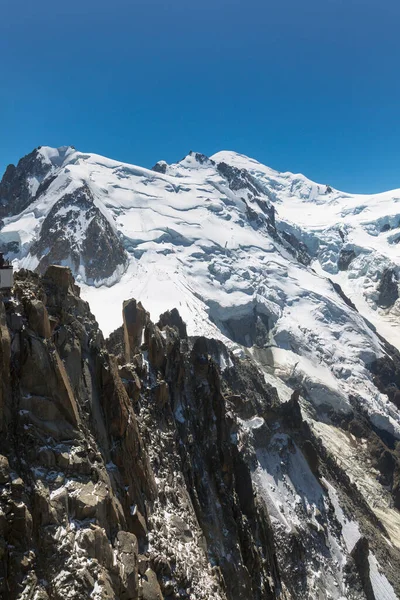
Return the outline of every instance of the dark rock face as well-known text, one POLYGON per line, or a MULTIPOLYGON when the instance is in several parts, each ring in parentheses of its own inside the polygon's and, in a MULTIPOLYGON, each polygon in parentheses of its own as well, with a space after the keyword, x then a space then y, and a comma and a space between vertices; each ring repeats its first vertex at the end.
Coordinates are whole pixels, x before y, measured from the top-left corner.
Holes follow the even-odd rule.
MULTIPOLYGON (((16 274, 15 301, 6 307, 0 302, 0 366, 1 370, 0 509, 0 591, 11 600, 19 598, 22 592, 42 599, 88 599, 95 588, 100 599, 177 598, 189 600, 194 588, 199 599, 242 600, 276 598, 281 585, 267 508, 253 496, 250 469, 231 439, 232 419, 226 409, 218 369, 207 351, 209 341, 200 339, 192 346, 178 334, 185 326, 176 312, 164 317, 163 335, 148 319, 147 312, 132 300, 125 305, 129 363, 118 368, 115 359, 107 353, 102 336, 68 269, 51 266, 42 278, 25 270, 16 274), (143 334, 149 363, 143 360, 141 344, 143 334)), ((218 353, 218 343, 211 352, 218 353)))
MULTIPOLYGON (((208 163, 214 165, 215 165, 215 161, 214 161, 205 155, 201 153, 196 153, 198 152, 194 153, 194 156, 197 162, 201 163, 199 164, 204 164, 208 163)), ((193 154, 192 152, 189 154, 193 154)))
POLYGON ((217 164, 217 168, 219 172, 228 182, 230 188, 234 191, 242 189, 246 189, 255 196, 263 196, 265 192, 256 179, 252 177, 246 169, 241 169, 229 165, 223 162, 217 164))
MULTIPOLYGON (((54 204, 42 224, 39 236, 30 248, 31 255, 38 258, 39 262, 37 269, 39 273, 44 273, 48 266, 56 263, 70 266, 75 276, 80 273, 88 283, 95 283, 120 276, 127 264, 128 258, 118 234, 96 205, 91 191, 86 184, 71 193, 65 195, 54 204)), ((9 165, 0 184, 0 218, 18 214, 43 194, 57 177, 65 158, 72 150, 68 147, 62 147, 49 153, 39 148, 20 160, 17 166, 9 165)), ((19 253, 19 242, 11 240, 3 243, 3 251, 7 253, 19 253)))
MULTIPOLYGON (((272 533, 266 508, 254 498, 249 467, 231 441, 232 420, 227 411, 221 390, 218 370, 208 351, 217 352, 217 347, 211 347, 208 340, 199 337, 186 351, 181 345, 176 329, 166 327, 164 345, 165 361, 159 360, 159 342, 156 330, 146 337, 150 364, 157 372, 157 381, 168 383, 161 388, 157 385, 152 402, 145 402, 143 408, 155 426, 151 457, 158 480, 166 482, 159 500, 161 504, 171 502, 177 505, 184 522, 191 517, 186 508, 187 496, 182 492, 185 487, 189 492, 190 502, 194 508, 197 524, 200 528, 211 564, 215 564, 224 584, 226 598, 240 600, 268 598, 275 598, 280 586, 272 533), (167 485, 167 473, 177 469, 176 480, 178 484, 174 490, 167 485), (170 430, 168 412, 175 416, 174 436, 162 436, 161 432, 170 430)), ((198 536, 197 530, 174 524, 184 536, 198 536)), ((163 549, 163 540, 159 539, 158 546, 163 549)), ((176 570, 181 561, 176 558, 176 570)))
POLYGON ((338 263, 338 270, 343 271, 347 270, 350 264, 356 257, 356 253, 352 250, 344 250, 342 249, 339 256, 338 263))
POLYGON ((357 311, 357 309, 353 302, 349 299, 343 291, 340 285, 337 283, 329 279, 329 280, 332 285, 332 286, 336 292, 349 307, 354 310, 357 311))
POLYGON ((385 308, 389 308, 393 306, 393 305, 399 297, 398 282, 396 273, 391 269, 386 269, 382 275, 380 283, 378 287, 379 296, 377 302, 380 307, 385 308))
POLYGON ((270 327, 269 321, 267 316, 258 312, 256 307, 251 313, 241 318, 232 318, 223 322, 225 332, 229 338, 242 345, 248 347, 255 345, 262 347, 268 342, 268 334, 270 327))
MULTIPOLYGON (((217 169, 221 176, 225 178, 228 184, 229 188, 233 191, 243 190, 245 197, 242 198, 245 204, 245 208, 246 216, 250 224, 256 229, 265 228, 272 237, 284 243, 284 240, 277 234, 275 220, 275 209, 271 201, 267 201, 263 198, 266 196, 271 199, 270 191, 261 185, 246 169, 240 169, 227 164, 223 162, 217 164, 217 169), (251 203, 259 205, 258 206, 262 211, 262 214, 252 208, 251 203)), ((290 246, 292 251, 295 249, 290 246)))
POLYGON ((163 174, 165 174, 167 169, 167 163, 164 161, 160 161, 156 163, 152 168, 153 171, 163 174))
POLYGON ((84 269, 86 280, 94 282, 106 279, 112 276, 118 268, 124 268, 127 261, 127 256, 120 240, 107 220, 96 206, 90 189, 85 185, 60 199, 52 208, 43 223, 38 241, 31 246, 31 254, 38 256, 40 260, 37 270, 42 274, 50 264, 65 263, 70 264, 74 273, 78 274, 81 268, 84 269))
POLYGON ((0 218, 17 214, 26 208, 32 202, 33 197, 29 183, 29 178, 36 178, 40 183, 48 175, 52 168, 52 165, 44 162, 40 154, 35 150, 21 159, 20 159, 17 166, 10 164, 7 168, 0 183, 0 218))
POLYGON ((354 548, 351 553, 358 570, 362 584, 363 590, 365 594, 366 600, 376 600, 371 583, 370 576, 370 571, 368 559, 369 551, 369 546, 368 541, 365 537, 361 537, 356 544, 354 548))
POLYGON ((384 340, 382 338, 383 346, 384 344, 385 355, 378 358, 369 365, 368 366, 370 370, 374 375, 374 382, 377 388, 383 393, 387 394, 388 398, 400 409, 400 354, 398 350, 384 340))
POLYGON ((123 302, 123 318, 124 338, 126 362, 129 363, 133 355, 137 353, 142 343, 144 329, 149 320, 149 315, 145 310, 140 302, 138 303, 133 299, 123 302))
POLYGON ((296 237, 293 233, 283 231, 279 233, 281 233, 282 237, 292 248, 295 252, 296 256, 301 263, 308 266, 311 262, 311 258, 308 252, 307 246, 296 237))

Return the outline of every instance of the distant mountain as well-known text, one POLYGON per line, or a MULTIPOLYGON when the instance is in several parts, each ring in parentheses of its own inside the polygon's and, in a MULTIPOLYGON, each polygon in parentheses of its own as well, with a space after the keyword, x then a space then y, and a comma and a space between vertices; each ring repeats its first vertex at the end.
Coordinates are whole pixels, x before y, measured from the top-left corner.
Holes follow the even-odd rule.
MULTIPOLYGON (((41 147, 8 168, 0 184, 0 248, 18 269, 31 269, 43 275, 52 264, 70 267, 104 334, 111 354, 119 356, 120 366, 149 360, 148 342, 137 339, 138 356, 129 355, 122 329, 121 304, 130 297, 141 303, 153 319, 161 332, 166 324, 176 326, 185 340, 184 319, 191 344, 201 344, 189 360, 211 360, 218 371, 226 409, 233 421, 231 444, 245 457, 244 488, 234 493, 256 495, 264 502, 277 549, 279 577, 272 576, 274 590, 282 578, 287 595, 240 595, 245 600, 268 598, 334 598, 391 600, 400 594, 400 321, 400 190, 369 196, 347 194, 290 173, 279 173, 241 154, 223 151, 209 158, 193 151, 175 165, 160 161, 150 170, 67 148, 41 147), (284 568, 292 570, 285 580, 284 568), (296 595, 296 569, 299 587, 296 595)), ((141 390, 168 376, 153 355, 150 380, 138 369, 141 390)), ((171 398, 173 417, 182 436, 186 421, 178 397, 171 398)), ((210 564, 224 554, 209 530, 210 564)), ((190 380, 185 349, 181 357, 186 379, 190 380)), ((184 405, 191 405, 190 393, 185 390, 184 405)), ((192 500, 202 511, 204 499, 192 500)), ((226 598, 237 600, 230 586, 226 598)), ((137 408, 139 427, 144 414, 137 408)), ((211 385, 209 371, 203 387, 211 385)), ((163 334, 153 333, 162 345, 163 334)), ((225 564, 223 578, 230 577, 225 564)))
POLYGON ((175 302, 175 286, 192 280, 192 261, 206 266, 206 274, 196 273, 195 281, 203 283, 200 293, 208 306, 222 294, 230 306, 233 291, 239 295, 241 305, 248 304, 256 289, 254 270, 260 270, 257 264, 245 272, 243 280, 236 268, 242 252, 255 256, 256 249, 267 257, 269 244, 274 243, 279 251, 283 248, 301 264, 311 265, 315 271, 339 284, 361 313, 373 322, 381 333, 394 341, 398 338, 399 294, 400 189, 370 196, 345 194, 325 185, 316 184, 301 175, 277 172, 251 159, 233 152, 220 152, 210 159, 193 151, 177 164, 169 165, 161 160, 151 171, 90 154, 83 154, 70 147, 56 149, 41 147, 19 161, 17 167, 9 165, 0 184, 0 216, 4 222, 1 232, 2 245, 19 265, 42 269, 50 262, 67 263, 80 281, 92 285, 111 284, 121 280, 125 270, 124 284, 134 272, 141 293, 141 267, 150 262, 153 255, 163 262, 165 296, 159 307, 175 302), (178 268, 181 275, 168 284, 168 273, 178 268))

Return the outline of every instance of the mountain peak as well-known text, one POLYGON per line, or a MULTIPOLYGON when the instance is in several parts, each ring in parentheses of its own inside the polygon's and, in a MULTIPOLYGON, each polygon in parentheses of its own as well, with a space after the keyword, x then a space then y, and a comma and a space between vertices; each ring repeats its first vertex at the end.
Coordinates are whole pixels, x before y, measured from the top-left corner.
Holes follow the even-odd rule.
POLYGON ((61 167, 65 159, 76 151, 74 146, 62 146, 55 148, 48 146, 39 146, 36 150, 36 152, 42 159, 46 164, 50 164, 55 167, 61 167))
POLYGON ((207 167, 208 166, 213 166, 215 163, 208 157, 202 153, 190 150, 188 154, 181 160, 176 164, 188 168, 198 168, 203 166, 207 167))

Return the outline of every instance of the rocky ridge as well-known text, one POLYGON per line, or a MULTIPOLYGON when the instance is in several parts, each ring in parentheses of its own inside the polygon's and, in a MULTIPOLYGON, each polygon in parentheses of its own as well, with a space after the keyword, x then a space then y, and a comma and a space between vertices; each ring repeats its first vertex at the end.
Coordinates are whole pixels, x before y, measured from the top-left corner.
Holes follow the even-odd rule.
POLYGON ((66 148, 40 148, 6 171, 1 187, 0 246, 18 271, 13 297, 2 304, 0 415, 3 429, 0 531, 3 596, 15 598, 172 598, 244 600, 275 598, 395 600, 399 596, 400 506, 400 357, 395 318, 398 308, 398 261, 395 238, 399 222, 394 191, 374 197, 354 197, 289 173, 279 173, 236 153, 222 152, 210 158, 192 151, 177 164, 157 163, 152 171, 66 148))
MULTIPOLYGON (((50 266, 42 276, 26 271, 17 272, 13 297, 0 303, 0 363, 2 383, 0 401, 0 592, 5 599, 141 599, 235 600, 345 598, 357 600, 371 597, 371 585, 376 595, 377 564, 386 566, 383 582, 390 594, 399 593, 398 565, 400 551, 391 531, 377 516, 340 461, 313 429, 313 421, 302 404, 299 390, 284 403, 250 358, 236 356, 221 342, 200 337, 190 339, 177 310, 162 315, 156 326, 140 303, 130 299, 123 305, 123 327, 105 341, 68 268, 50 266)), ((377 484, 390 489, 398 479, 398 453, 381 439, 355 405, 352 417, 337 425, 342 436, 370 462, 370 472, 377 472, 377 484)))

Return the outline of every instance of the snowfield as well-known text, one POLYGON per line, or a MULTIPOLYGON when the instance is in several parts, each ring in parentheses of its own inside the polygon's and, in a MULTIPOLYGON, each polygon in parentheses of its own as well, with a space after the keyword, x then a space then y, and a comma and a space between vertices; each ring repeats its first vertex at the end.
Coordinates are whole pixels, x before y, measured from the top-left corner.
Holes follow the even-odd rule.
POLYGON ((239 168, 245 168, 263 185, 276 208, 279 229, 294 234, 306 244, 314 260, 313 268, 340 284, 346 294, 356 305, 359 311, 375 325, 380 333, 396 347, 400 347, 400 301, 396 300, 393 307, 381 309, 377 304, 377 280, 384 269, 393 269, 395 281, 400 281, 400 189, 372 195, 359 195, 343 193, 326 185, 316 184, 300 174, 279 173, 245 156, 231 152, 220 152, 212 157, 216 162, 225 161, 239 168), (347 270, 341 271, 338 262, 341 251, 354 252, 355 256, 347 270))

